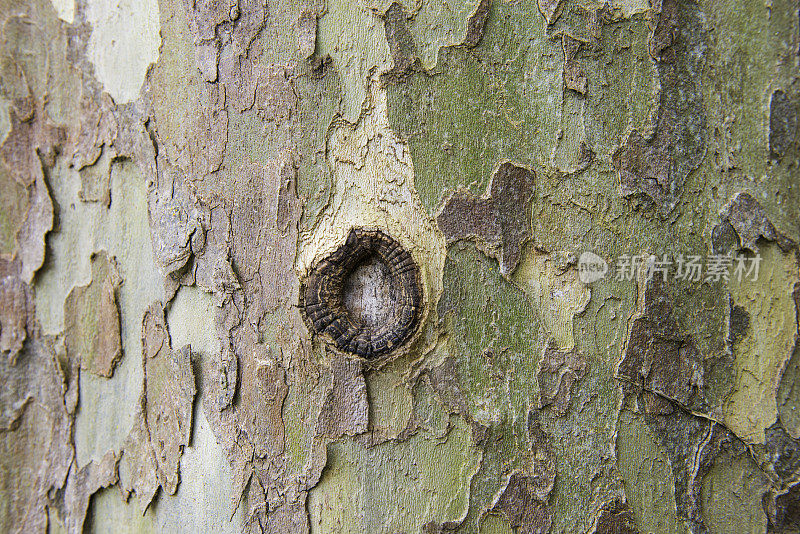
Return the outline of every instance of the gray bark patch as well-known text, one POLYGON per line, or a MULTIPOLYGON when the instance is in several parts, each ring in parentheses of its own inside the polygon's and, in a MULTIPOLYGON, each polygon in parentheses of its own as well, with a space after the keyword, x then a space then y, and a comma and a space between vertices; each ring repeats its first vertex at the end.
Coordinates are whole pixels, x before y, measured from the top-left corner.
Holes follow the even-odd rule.
POLYGON ((770 152, 773 158, 779 158, 788 152, 797 139, 797 129, 798 123, 797 108, 787 95, 782 90, 778 90, 772 93, 770 101, 770 114, 769 123, 770 127, 769 138, 769 144, 770 152))

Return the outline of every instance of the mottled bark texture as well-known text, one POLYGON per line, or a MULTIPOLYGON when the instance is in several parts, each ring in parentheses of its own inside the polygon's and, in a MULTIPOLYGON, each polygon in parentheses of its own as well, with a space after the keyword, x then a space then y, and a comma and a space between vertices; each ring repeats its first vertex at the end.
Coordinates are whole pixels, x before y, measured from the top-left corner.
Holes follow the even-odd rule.
POLYGON ((800 6, 796 0, 296 0, 25 0, 0 0, 0 457, 0 532, 457 533, 799 533, 800 524, 800 6), (634 256, 659 260, 652 276, 619 260, 634 256), (610 269, 586 270, 586 257, 610 269))

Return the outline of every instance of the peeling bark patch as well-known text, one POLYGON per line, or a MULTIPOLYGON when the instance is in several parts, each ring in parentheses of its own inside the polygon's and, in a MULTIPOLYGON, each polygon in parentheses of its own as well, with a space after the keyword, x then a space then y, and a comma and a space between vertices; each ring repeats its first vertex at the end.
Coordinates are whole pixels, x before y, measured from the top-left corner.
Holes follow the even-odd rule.
POLYGON ((138 406, 133 426, 123 445, 122 456, 120 462, 120 488, 126 500, 130 497, 131 493, 135 493, 139 500, 140 507, 143 513, 154 498, 159 486, 156 470, 157 466, 148 431, 140 402, 138 406))
POLYGON ((712 231, 712 249, 715 254, 725 254, 737 250, 739 238, 735 230, 728 220, 726 219, 715 225, 712 231))
POLYGON ((597 516, 594 524, 592 528, 587 534, 639 534, 632 510, 624 503, 617 499, 603 506, 597 516))
POLYGON ((286 380, 286 373, 282 366, 274 361, 264 347, 255 343, 245 348, 254 356, 253 365, 244 366, 241 381, 243 386, 240 392, 241 401, 237 406, 237 414, 238 422, 249 437, 256 457, 274 459, 283 454, 285 443, 285 434, 283 418, 283 405, 289 389, 286 380))
POLYGON ((366 385, 360 361, 338 357, 332 361, 332 386, 325 398, 317 421, 316 434, 334 439, 347 435, 353 436, 367 431, 368 417, 369 410, 366 385))
POLYGON ((540 361, 537 372, 537 380, 539 384, 540 396, 540 408, 550 405, 558 416, 564 416, 568 412, 570 404, 573 384, 585 376, 587 372, 587 363, 582 353, 574 349, 567 351, 559 351, 555 341, 551 341, 545 351, 544 355, 540 361))
POLYGON ((587 78, 585 73, 575 58, 581 47, 582 42, 566 34, 562 35, 562 46, 564 54, 564 85, 566 89, 570 89, 581 94, 586 94, 587 86, 587 78))
POLYGON ((770 101, 769 132, 769 147, 772 158, 779 158, 788 152, 792 146, 796 143, 798 130, 798 114, 796 106, 783 91, 779 90, 772 93, 770 101))
POLYGON ((504 513, 508 518, 512 527, 520 534, 543 534, 549 532, 552 524, 552 512, 548 506, 548 502, 556 476, 556 457, 549 444, 548 437, 541 428, 537 412, 530 412, 528 419, 528 433, 531 441, 532 467, 529 473, 513 472, 491 511, 504 513))
POLYGON ((470 414, 469 405, 461 387, 458 372, 457 364, 454 358, 448 357, 439 366, 432 369, 429 373, 431 384, 438 395, 444 403, 457 413, 461 414, 465 419, 470 420, 470 414))
POLYGON ((115 104, 105 92, 98 97, 84 97, 80 103, 83 120, 77 130, 71 130, 68 151, 72 153, 71 166, 80 173, 81 187, 78 197, 87 202, 99 202, 108 207, 111 200, 110 181, 111 161, 119 155, 114 145, 119 132, 119 126, 114 113, 116 109, 115 104))
POLYGON ((53 227, 53 203, 44 176, 41 165, 34 168, 37 175, 34 184, 29 187, 28 210, 25 218, 17 235, 18 255, 21 265, 21 277, 26 283, 31 284, 35 274, 44 263, 46 248, 45 237, 53 227))
POLYGON ((6 138, 0 146, 0 158, 17 182, 27 187, 36 182, 40 174, 43 162, 49 166, 53 163, 54 156, 64 139, 64 130, 54 126, 47 120, 46 115, 40 104, 34 101, 32 97, 16 101, 15 106, 11 108, 10 116, 11 120, 11 130, 6 138))
POLYGON ((764 450, 767 462, 767 470, 775 474, 784 485, 788 484, 800 478, 800 439, 796 439, 789 435, 780 423, 777 422, 765 430, 765 443, 764 450))
POLYGON ((685 407, 699 407, 703 402, 703 365, 702 358, 691 336, 682 333, 672 313, 673 308, 663 283, 657 275, 646 282, 640 304, 640 312, 631 327, 625 351, 617 370, 617 376, 674 401, 685 407))
POLYGON ((141 508, 146 509, 160 486, 169 494, 175 494, 180 479, 179 464, 184 448, 190 444, 192 421, 192 410, 196 388, 191 362, 191 350, 188 345, 178 350, 172 351, 163 306, 156 301, 145 311, 142 326, 144 381, 138 413, 132 430, 124 446, 121 467, 125 475, 121 486, 125 495, 133 491, 139 496, 141 508))
POLYGON ((159 155, 157 162, 157 182, 148 193, 148 210, 150 221, 151 237, 155 258, 165 275, 176 277, 187 264, 193 254, 199 256, 203 252, 205 245, 205 232, 209 222, 210 216, 195 197, 188 192, 185 185, 185 177, 179 169, 169 164, 166 158, 159 155))
POLYGON ((64 131, 51 125, 40 103, 29 97, 17 99, 10 109, 11 130, 0 146, 0 186, 3 198, 0 205, 10 211, 0 216, 0 250, 17 256, 22 266, 21 279, 30 285, 36 272, 42 266, 45 255, 45 236, 53 227, 53 205, 44 175, 44 167, 53 165, 55 156, 64 139, 64 131))
POLYGON ((29 286, 20 280, 17 276, 13 274, 0 279, 0 353, 7 357, 10 364, 14 364, 18 355, 23 348, 24 343, 34 332, 34 323, 35 319, 34 312, 33 296, 29 286))
POLYGON ((613 155, 613 165, 617 169, 622 196, 642 194, 651 199, 663 213, 669 213, 679 201, 687 175, 700 165, 705 153, 706 137, 706 115, 700 81, 705 61, 706 35, 698 5, 688 0, 663 0, 657 23, 650 40, 650 53, 656 62, 660 84, 659 106, 653 135, 646 139, 637 131, 632 132, 625 143, 613 155))
POLYGON ((99 462, 91 462, 85 466, 76 470, 77 466, 73 464, 64 494, 64 503, 67 519, 66 525, 68 533, 84 533, 84 522, 92 495, 100 489, 115 485, 118 481, 118 458, 113 451, 108 451, 99 462))
POLYGON ((105 251, 92 256, 92 280, 89 285, 74 288, 64 301, 65 333, 65 342, 68 352, 81 362, 81 368, 103 377, 112 377, 117 362, 122 358, 122 348, 120 330, 120 318, 116 300, 116 292, 122 282, 113 257, 109 259, 105 251))
POLYGON ((759 251, 757 240, 762 239, 776 242, 782 251, 786 252, 794 246, 790 239, 778 231, 772 223, 766 211, 754 197, 747 190, 736 194, 721 212, 721 221, 714 229, 714 234, 717 238, 714 244, 716 253, 729 253, 731 244, 729 225, 733 230, 738 241, 738 249, 747 249, 755 253, 759 251))
POLYGON ((710 420, 697 417, 674 405, 664 398, 645 392, 640 398, 640 404, 644 409, 648 425, 666 450, 672 468, 675 484, 675 498, 678 516, 685 520, 692 534, 707 534, 708 530, 703 519, 701 493, 702 479, 711 467, 724 442, 731 442, 736 439, 720 425, 710 420))
POLYGON ((301 305, 310 324, 316 333, 329 335, 339 349, 366 358, 373 358, 387 353, 399 347, 411 337, 418 326, 422 309, 422 292, 419 269, 411 256, 396 240, 379 230, 353 228, 344 244, 313 268, 303 288, 301 305), (376 259, 388 268, 390 283, 396 288, 393 292, 398 297, 393 304, 392 317, 384 325, 373 329, 364 324, 347 309, 343 293, 347 279, 358 266, 372 258, 376 259))
POLYGON ((304 59, 308 59, 312 57, 315 51, 316 46, 317 24, 317 13, 310 11, 303 11, 298 20, 298 44, 299 56, 304 59))
POLYGON ((49 496, 64 488, 69 470, 74 458, 72 435, 73 413, 65 402, 65 395, 69 387, 76 387, 77 375, 68 383, 62 365, 48 340, 37 338, 28 342, 13 366, 6 358, 0 358, 0 374, 3 378, 3 386, 0 390, 0 468, 3 482, 0 488, 0 500, 3 504, 3 512, 0 516, 0 532, 47 532, 47 511, 49 496))
POLYGON ((298 229, 297 224, 303 207, 296 193, 296 170, 293 162, 287 154, 278 160, 270 161, 268 167, 245 165, 236 177, 236 191, 237 199, 230 211, 231 231, 230 241, 233 264, 242 280, 248 306, 256 316, 279 309, 282 305, 296 298, 297 282, 293 269, 297 248, 298 229))
POLYGON ((179 478, 179 463, 184 447, 188 446, 191 435, 192 417, 192 408, 195 392, 195 383, 191 363, 191 349, 187 346, 175 351, 171 350, 163 308, 158 304, 153 304, 145 313, 142 329, 143 343, 143 361, 145 373, 144 393, 142 402, 144 409, 145 422, 156 461, 159 484, 170 494, 176 493, 179 478))
POLYGON ((535 172, 507 162, 501 165, 494 175, 486 195, 478 199, 468 192, 457 191, 448 199, 437 219, 437 223, 449 242, 471 237, 476 237, 485 241, 487 245, 493 249, 499 248, 500 269, 502 274, 507 275, 511 274, 519 263, 522 246, 531 235, 531 223, 528 211, 535 189, 535 172))
POLYGON ((790 534, 800 530, 800 483, 797 483, 781 494, 775 495, 766 495, 764 498, 764 504, 765 508, 768 512, 769 521, 767 534, 790 534))
POLYGON ((17 182, 5 168, 0 167, 0 255, 7 257, 12 257, 17 249, 17 236, 23 223, 28 207, 28 196, 26 188, 17 182))
POLYGON ((400 3, 394 2, 386 12, 384 25, 387 42, 392 55, 394 72, 401 73, 407 70, 412 64, 416 56, 416 47, 414 43, 413 36, 407 25, 408 14, 400 3))
MULTIPOLYGON (((797 341, 791 357, 784 368, 779 384, 777 394, 778 410, 781 424, 794 439, 800 439, 800 411, 798 407, 800 403, 800 340, 797 341)), ((793 292, 796 314, 800 316, 800 283, 797 283, 793 292)), ((798 321, 798 328, 800 331, 800 321, 798 321)))
POLYGON ((467 29, 463 45, 469 48, 477 46, 483 38, 485 27, 491 11, 491 0, 480 0, 475 12, 471 15, 467 22, 467 29))
POLYGON ((521 534, 537 534, 549 532, 552 522, 551 512, 546 505, 537 498, 536 481, 533 477, 523 476, 518 473, 513 473, 510 478, 494 509, 505 514, 508 518, 512 527, 521 534))

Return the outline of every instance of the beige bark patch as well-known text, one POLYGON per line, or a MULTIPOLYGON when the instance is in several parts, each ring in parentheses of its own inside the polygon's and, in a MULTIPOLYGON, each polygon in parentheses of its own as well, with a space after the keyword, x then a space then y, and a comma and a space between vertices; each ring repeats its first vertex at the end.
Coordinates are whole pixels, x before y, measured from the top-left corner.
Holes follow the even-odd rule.
POLYGON ((80 360, 82 369, 88 370, 99 376, 109 377, 113 375, 115 366, 122 356, 122 350, 120 330, 120 318, 116 300, 116 292, 121 283, 121 278, 117 270, 115 258, 111 258, 103 251, 92 256, 92 280, 90 284, 74 288, 67 297, 64 304, 65 332, 65 340, 68 352, 80 360))
POLYGON ((569 255, 560 253, 546 254, 529 249, 522 259, 517 269, 512 276, 512 281, 518 284, 538 309, 546 327, 553 337, 560 351, 571 351, 575 346, 573 331, 574 316, 583 312, 591 299, 591 290, 579 280, 577 269, 566 259, 569 255))
POLYGON ((6 98, 0 97, 0 146, 4 142, 11 130, 10 103, 6 98))
POLYGON ((158 3, 154 0, 89 0, 85 17, 93 29, 89 42, 87 54, 95 69, 95 76, 118 105, 136 100, 149 65, 157 60, 161 41, 158 3))
POLYGON ((60 19, 70 24, 72 24, 74 20, 75 6, 75 0, 51 0, 51 3, 56 11, 60 19))

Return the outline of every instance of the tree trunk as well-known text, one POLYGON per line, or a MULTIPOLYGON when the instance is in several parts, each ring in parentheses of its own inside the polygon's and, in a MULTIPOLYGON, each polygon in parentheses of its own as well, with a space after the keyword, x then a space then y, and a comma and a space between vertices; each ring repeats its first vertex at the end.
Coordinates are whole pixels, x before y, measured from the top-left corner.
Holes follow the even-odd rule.
POLYGON ((37 532, 713 533, 800 532, 800 142, 800 4, 795 0, 463 0, 299 0, 141 0, 4 0, 0 2, 0 359, 4 383, 0 395, 0 531, 37 532))

